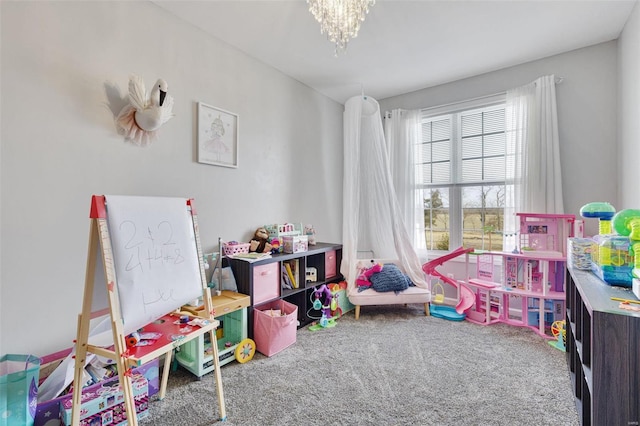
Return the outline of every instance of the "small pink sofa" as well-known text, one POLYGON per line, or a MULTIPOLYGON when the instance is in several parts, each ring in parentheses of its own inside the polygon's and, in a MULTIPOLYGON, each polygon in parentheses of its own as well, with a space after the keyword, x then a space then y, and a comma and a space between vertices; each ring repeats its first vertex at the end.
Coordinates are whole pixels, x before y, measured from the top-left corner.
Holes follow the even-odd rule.
MULTIPOLYGON (((398 292, 391 291, 387 292, 379 292, 371 288, 359 292, 355 280, 352 282, 348 282, 348 290, 347 295, 349 300, 355 307, 355 320, 359 319, 361 306, 381 305, 418 304, 416 303, 424 304, 425 315, 430 316, 429 304, 431 300, 431 293, 429 288, 424 287, 412 286, 405 290, 398 292)), ((374 263, 395 263, 402 271, 402 267, 398 261, 394 260, 387 260, 383 259, 379 260, 373 259, 374 263)), ((371 264, 371 259, 367 259, 358 261, 358 266, 367 266, 371 264)))

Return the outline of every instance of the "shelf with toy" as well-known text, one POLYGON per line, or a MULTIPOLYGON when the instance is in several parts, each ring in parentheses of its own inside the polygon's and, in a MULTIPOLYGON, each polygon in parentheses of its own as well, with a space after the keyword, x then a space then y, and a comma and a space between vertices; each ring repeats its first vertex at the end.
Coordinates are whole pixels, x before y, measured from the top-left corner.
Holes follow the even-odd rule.
POLYGON ((582 425, 612 424, 621 425, 636 424, 640 419, 640 408, 637 403, 640 398, 640 385, 637 368, 640 363, 640 356, 637 349, 640 332, 640 312, 626 309, 619 299, 636 299, 628 288, 608 285, 591 272, 568 267, 566 277, 567 282, 566 331, 566 354, 577 410, 582 425), (620 399, 610 397, 620 394, 623 389, 620 399))
POLYGON ((255 309, 277 300, 284 300, 297 306, 299 326, 305 326, 314 320, 307 315, 307 307, 311 304, 309 295, 313 292, 315 287, 341 280, 339 269, 342 253, 342 245, 318 242, 313 245, 309 245, 307 251, 295 253, 277 253, 268 258, 249 263, 241 260, 232 258, 228 259, 237 281, 238 291, 249 295, 251 299, 248 314, 249 337, 253 337, 253 325, 255 309))

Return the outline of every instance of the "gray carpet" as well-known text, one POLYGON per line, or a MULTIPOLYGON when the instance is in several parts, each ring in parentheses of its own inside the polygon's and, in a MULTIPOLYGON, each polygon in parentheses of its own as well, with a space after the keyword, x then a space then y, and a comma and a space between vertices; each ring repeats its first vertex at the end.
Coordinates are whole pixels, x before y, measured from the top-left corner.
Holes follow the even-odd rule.
MULTIPOLYGON (((306 328, 298 330, 297 343, 270 358, 259 354, 245 364, 233 362, 221 368, 227 413, 226 425, 548 425, 579 425, 564 353, 554 348, 531 330, 503 325, 483 326, 423 316, 422 306, 363 307, 360 320, 356 322, 352 311, 340 319, 336 327, 311 332, 306 328)), ((179 369, 170 375, 167 396, 161 401, 151 401, 149 418, 141 422, 143 426, 162 425, 202 426, 217 423, 219 417, 213 374, 206 375, 199 381, 185 370, 179 369)))

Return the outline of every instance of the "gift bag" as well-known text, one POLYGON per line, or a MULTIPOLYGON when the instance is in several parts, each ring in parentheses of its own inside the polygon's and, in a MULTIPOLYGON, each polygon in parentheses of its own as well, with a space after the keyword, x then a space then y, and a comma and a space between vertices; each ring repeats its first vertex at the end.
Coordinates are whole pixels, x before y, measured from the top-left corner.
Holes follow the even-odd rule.
POLYGON ((296 342, 297 318, 297 306, 283 300, 277 300, 259 307, 254 310, 254 340, 258 351, 267 356, 271 356, 281 351, 296 342))
POLYGON ((232 291, 237 292, 237 284, 231 267, 223 267, 222 269, 216 268, 213 273, 211 279, 211 283, 210 287, 216 290, 228 290, 232 291), (222 277, 222 283, 219 283, 219 278, 222 277))
POLYGON ((0 426, 33 426, 37 403, 37 396, 40 362, 40 358, 30 355, 7 354, 0 358, 0 426))

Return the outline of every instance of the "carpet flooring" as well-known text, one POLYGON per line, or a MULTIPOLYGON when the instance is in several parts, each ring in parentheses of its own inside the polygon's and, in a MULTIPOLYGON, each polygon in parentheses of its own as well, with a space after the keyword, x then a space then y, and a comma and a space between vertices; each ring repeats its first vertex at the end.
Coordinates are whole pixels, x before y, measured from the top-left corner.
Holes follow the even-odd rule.
POLYGON ((166 398, 150 402, 150 417, 140 422, 144 426, 167 425, 201 426, 214 424, 235 425, 552 425, 579 425, 564 353, 548 344, 546 340, 528 329, 503 325, 480 326, 465 321, 455 322, 424 316, 422 305, 363 307, 360 319, 356 321, 352 311, 339 319, 335 327, 312 331, 307 328, 298 329, 296 344, 271 357, 256 353, 253 359, 244 364, 233 362, 221 368, 227 418, 224 423, 220 422, 213 373, 199 379, 181 368, 170 373, 166 398))

